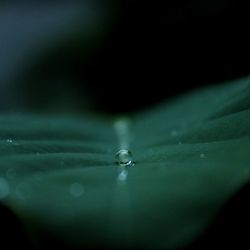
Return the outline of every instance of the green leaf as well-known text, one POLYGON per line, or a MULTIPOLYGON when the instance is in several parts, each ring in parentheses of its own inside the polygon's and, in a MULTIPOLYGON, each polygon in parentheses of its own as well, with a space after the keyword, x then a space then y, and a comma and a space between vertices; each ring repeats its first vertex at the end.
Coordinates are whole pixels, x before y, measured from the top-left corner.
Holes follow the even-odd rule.
POLYGON ((228 200, 249 181, 250 159, 249 155, 250 147, 250 79, 246 78, 219 86, 202 89, 180 97, 128 118, 113 121, 103 118, 99 119, 91 117, 79 118, 45 117, 30 115, 1 116, 0 122, 0 197, 2 204, 10 208, 22 222, 34 246, 44 248, 53 242, 69 249, 85 247, 140 247, 154 249, 183 247, 195 241, 209 226, 228 200), (114 159, 116 151, 126 148, 132 152, 135 166, 126 168, 117 166, 114 159), (128 175, 120 179, 120 174, 126 170, 128 175))

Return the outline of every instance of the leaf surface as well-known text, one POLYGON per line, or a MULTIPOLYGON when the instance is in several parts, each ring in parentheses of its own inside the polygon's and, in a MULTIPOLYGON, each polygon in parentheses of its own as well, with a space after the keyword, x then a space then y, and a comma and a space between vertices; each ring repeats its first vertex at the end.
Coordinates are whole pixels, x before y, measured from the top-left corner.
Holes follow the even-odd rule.
POLYGON ((80 248, 84 246, 101 247, 114 247, 173 248, 186 246, 194 241, 212 222, 227 201, 239 190, 249 182, 250 156, 250 84, 249 77, 219 86, 202 89, 167 102, 130 117, 130 123, 125 122, 117 129, 111 121, 87 117, 79 118, 45 117, 30 115, 0 116, 0 196, 2 204, 10 208, 22 222, 27 232, 36 246, 45 247, 53 241, 67 248, 80 248), (128 177, 119 181, 119 167, 116 165, 114 155, 121 145, 127 145, 134 157, 135 165, 128 169, 128 177))

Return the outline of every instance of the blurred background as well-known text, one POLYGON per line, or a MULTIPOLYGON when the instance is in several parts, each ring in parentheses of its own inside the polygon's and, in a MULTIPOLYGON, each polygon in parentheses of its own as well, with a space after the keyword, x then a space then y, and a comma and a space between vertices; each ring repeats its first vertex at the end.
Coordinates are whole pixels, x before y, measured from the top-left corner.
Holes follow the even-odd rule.
POLYGON ((150 0, 84 0, 81 1, 1 1, 0 6, 0 112, 74 113, 91 112, 118 113, 138 111, 149 106, 200 86, 221 83, 248 75, 250 71, 249 49, 250 39, 248 34, 249 24, 249 9, 245 0, 178 0, 172 1, 150 0))

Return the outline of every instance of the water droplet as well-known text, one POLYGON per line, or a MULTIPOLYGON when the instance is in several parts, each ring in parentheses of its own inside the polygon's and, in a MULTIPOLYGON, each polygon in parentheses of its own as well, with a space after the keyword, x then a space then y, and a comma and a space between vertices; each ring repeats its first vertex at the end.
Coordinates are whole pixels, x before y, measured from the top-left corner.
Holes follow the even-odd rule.
POLYGON ((201 153, 200 156, 200 158, 205 158, 205 154, 203 153, 201 153))
POLYGON ((7 141, 6 139, 7 143, 12 143, 14 141, 11 139, 7 139, 7 141))
POLYGON ((176 130, 172 130, 171 132, 171 136, 173 136, 173 137, 177 136, 177 131, 176 130))
POLYGON ((177 143, 180 145, 183 143, 180 141, 177 143))
POLYGON ((16 195, 19 199, 24 200, 25 200, 30 197, 32 192, 32 188, 30 184, 23 182, 19 184, 18 184, 16 188, 16 195))
POLYGON ((122 167, 129 167, 134 165, 132 154, 129 150, 125 149, 121 149, 123 150, 119 150, 115 155, 115 157, 117 164, 121 166, 122 167))
POLYGON ((8 181, 4 178, 0 177, 0 199, 2 199, 8 196, 10 191, 10 189, 8 181))
POLYGON ((38 152, 36 152, 36 155, 40 155, 40 153, 38 152))
POLYGON ((77 197, 78 197, 84 194, 85 191, 83 185, 81 183, 75 182, 76 183, 72 183, 70 186, 70 192, 72 196, 77 197))
POLYGON ((128 173, 127 170, 123 170, 119 173, 118 177, 118 181, 126 181, 128 173))

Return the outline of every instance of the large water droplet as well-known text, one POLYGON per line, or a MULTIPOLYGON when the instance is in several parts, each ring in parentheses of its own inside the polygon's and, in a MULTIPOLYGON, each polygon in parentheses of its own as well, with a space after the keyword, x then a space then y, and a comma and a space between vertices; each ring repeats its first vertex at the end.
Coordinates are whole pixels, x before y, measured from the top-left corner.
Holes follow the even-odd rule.
POLYGON ((72 183, 70 186, 70 192, 72 196, 77 197, 81 196, 85 191, 83 185, 81 183, 75 182, 76 183, 72 183))
POLYGON ((134 165, 133 157, 131 152, 129 150, 125 149, 123 149, 119 150, 116 154, 115 157, 117 164, 121 166, 122 167, 130 167, 134 165))
POLYGON ((10 189, 9 184, 5 178, 0 177, 0 199, 2 199, 8 196, 10 191, 10 189))

